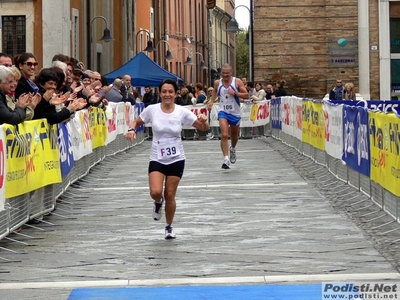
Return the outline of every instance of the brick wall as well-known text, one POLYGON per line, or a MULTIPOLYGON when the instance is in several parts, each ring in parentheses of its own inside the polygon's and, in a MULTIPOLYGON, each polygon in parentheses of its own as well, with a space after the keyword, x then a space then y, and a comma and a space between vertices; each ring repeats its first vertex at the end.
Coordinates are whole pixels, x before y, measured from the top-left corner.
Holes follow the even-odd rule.
MULTIPOLYGON (((337 65, 331 63, 332 47, 339 46, 335 43, 342 37, 352 40, 356 50, 358 53, 358 43, 357 0, 256 0, 254 4, 254 81, 259 81, 264 84, 273 83, 279 79, 284 79, 287 83, 286 88, 289 94, 317 98, 321 99, 335 84, 336 79, 340 78, 345 82, 354 82, 356 93, 358 90, 358 54, 357 61, 349 66, 345 64, 337 65)), ((375 12, 371 11, 371 16, 375 12)))

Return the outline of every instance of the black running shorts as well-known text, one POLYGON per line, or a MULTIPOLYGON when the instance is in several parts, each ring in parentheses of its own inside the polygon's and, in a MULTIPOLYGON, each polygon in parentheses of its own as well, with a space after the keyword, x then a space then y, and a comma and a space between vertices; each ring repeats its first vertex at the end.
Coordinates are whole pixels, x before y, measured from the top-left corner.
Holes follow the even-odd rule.
POLYGON ((180 178, 182 178, 185 164, 185 160, 181 160, 181 161, 166 165, 160 163, 156 161, 150 161, 148 171, 149 174, 154 171, 158 171, 166 176, 176 176, 180 178))

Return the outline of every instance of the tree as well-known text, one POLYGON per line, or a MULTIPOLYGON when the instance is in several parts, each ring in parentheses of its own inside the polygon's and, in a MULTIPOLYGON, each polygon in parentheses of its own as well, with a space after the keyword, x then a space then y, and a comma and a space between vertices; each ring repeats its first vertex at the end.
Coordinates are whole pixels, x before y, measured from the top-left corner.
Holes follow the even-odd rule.
POLYGON ((245 43, 246 36, 248 35, 248 31, 238 31, 236 34, 236 77, 240 78, 247 77, 245 78, 250 78, 249 62, 249 45, 245 43))

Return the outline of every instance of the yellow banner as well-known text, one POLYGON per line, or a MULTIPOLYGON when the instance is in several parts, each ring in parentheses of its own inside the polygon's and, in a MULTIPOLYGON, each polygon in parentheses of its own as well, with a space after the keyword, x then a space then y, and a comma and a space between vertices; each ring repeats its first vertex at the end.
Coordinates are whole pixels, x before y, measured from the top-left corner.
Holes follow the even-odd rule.
POLYGON ((89 111, 89 121, 90 131, 92 142, 92 149, 94 149, 105 145, 106 140, 107 136, 107 125, 105 112, 101 109, 94 107, 93 108, 93 109, 89 111))
POLYGON ((323 112, 323 107, 322 103, 310 101, 302 101, 302 141, 311 145, 316 148, 321 150, 325 150, 325 122, 323 112))
POLYGON ((61 182, 61 177, 59 151, 57 144, 57 125, 52 125, 50 128, 45 119, 28 121, 18 125, 18 127, 6 124, 3 127, 5 137, 7 166, 5 192, 6 199, 24 194, 50 184, 61 182))
POLYGON ((369 111, 369 119, 371 164, 371 179, 378 183, 383 187, 395 195, 400 197, 400 119, 393 113, 386 114, 379 112, 373 112, 369 111))

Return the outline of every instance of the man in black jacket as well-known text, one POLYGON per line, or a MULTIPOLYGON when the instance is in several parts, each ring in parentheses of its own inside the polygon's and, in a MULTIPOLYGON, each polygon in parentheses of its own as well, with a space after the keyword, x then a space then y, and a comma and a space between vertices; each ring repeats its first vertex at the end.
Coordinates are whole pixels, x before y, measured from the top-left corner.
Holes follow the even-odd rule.
POLYGON ((341 79, 337 79, 335 87, 330 91, 329 95, 329 99, 332 100, 343 100, 344 98, 344 89, 343 84, 341 79))
POLYGON ((155 95, 150 87, 151 86, 146 86, 145 89, 145 94, 143 96, 143 102, 145 105, 146 108, 149 105, 157 103, 157 100, 156 95, 155 95))

